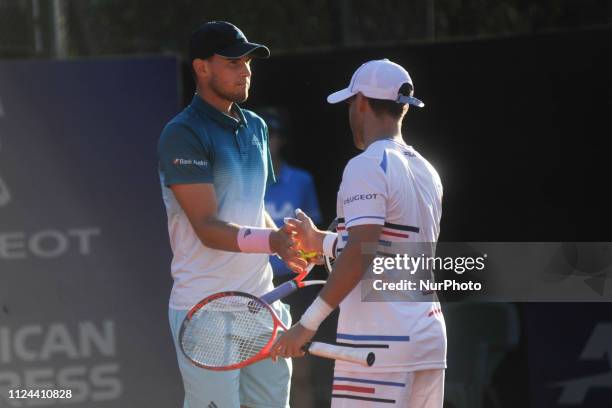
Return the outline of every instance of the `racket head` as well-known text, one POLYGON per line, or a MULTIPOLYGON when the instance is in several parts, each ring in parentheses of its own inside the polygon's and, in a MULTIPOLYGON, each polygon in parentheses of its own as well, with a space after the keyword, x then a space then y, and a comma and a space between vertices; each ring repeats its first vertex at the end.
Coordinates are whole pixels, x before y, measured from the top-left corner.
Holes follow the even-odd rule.
POLYGON ((216 371, 225 371, 241 368, 267 357, 276 338, 278 329, 287 330, 270 305, 255 296, 244 292, 234 291, 218 292, 204 299, 190 309, 183 321, 179 333, 178 339, 180 348, 185 357, 193 364, 201 368, 216 371))
MULTIPOLYGON (((324 265, 326 270, 328 274, 331 274, 335 262, 335 258, 331 257, 329 257, 324 254, 323 256, 324 258, 324 265)), ((337 232, 338 218, 335 218, 330 224, 327 229, 327 231, 333 232, 337 232)))

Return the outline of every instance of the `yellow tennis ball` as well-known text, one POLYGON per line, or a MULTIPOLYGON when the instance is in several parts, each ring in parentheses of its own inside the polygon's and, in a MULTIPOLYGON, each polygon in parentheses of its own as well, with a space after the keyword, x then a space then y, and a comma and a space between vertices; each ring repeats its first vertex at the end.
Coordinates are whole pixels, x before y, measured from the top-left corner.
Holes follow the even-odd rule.
POLYGON ((306 259, 314 258, 318 255, 317 251, 314 251, 306 252, 302 250, 298 250, 299 254, 301 258, 306 259))

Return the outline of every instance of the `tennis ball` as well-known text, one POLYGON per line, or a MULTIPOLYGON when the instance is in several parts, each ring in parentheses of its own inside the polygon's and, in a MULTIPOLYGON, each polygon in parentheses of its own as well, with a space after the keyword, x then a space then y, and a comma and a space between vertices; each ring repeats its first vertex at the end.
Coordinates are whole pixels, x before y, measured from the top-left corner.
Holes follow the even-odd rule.
POLYGON ((306 252, 302 250, 298 250, 298 252, 301 258, 306 259, 308 259, 316 257, 319 254, 315 251, 306 252))

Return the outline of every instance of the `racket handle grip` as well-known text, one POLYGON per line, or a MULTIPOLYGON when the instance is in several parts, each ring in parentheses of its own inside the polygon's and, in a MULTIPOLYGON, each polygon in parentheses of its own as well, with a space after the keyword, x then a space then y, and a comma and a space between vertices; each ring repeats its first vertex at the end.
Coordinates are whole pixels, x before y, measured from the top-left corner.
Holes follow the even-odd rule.
POLYGON ((262 296, 261 295, 261 299, 266 303, 271 304, 277 300, 281 299, 289 295, 297 290, 298 286, 294 280, 290 280, 280 285, 273 290, 262 296))
POLYGON ((309 344, 306 344, 304 348, 307 353, 321 357, 350 362, 364 366, 369 367, 373 365, 375 361, 375 353, 363 350, 317 342, 313 342, 309 344))

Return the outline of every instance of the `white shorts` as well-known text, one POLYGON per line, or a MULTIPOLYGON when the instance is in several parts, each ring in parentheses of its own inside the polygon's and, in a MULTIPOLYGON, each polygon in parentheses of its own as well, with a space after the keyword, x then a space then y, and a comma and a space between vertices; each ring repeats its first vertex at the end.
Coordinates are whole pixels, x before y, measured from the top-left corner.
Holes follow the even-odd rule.
POLYGON ((370 374, 335 370, 332 391, 332 401, 331 408, 382 408, 386 407, 409 408, 442 408, 444 396, 444 369, 439 369, 408 372, 376 373, 370 374))

